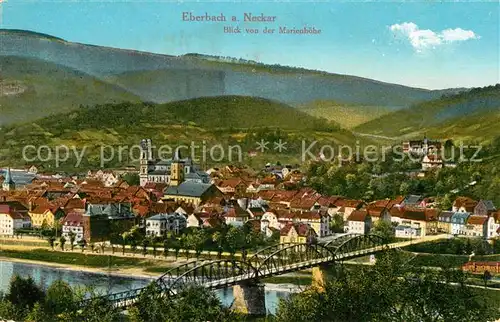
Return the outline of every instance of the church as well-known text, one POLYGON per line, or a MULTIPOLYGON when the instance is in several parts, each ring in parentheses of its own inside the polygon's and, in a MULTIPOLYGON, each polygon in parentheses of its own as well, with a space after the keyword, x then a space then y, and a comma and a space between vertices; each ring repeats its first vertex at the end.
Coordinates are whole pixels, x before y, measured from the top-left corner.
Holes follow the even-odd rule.
POLYGON ((199 183, 204 184, 209 184, 210 178, 208 174, 200 169, 190 158, 182 158, 179 149, 176 150, 172 159, 164 160, 155 158, 153 155, 153 148, 151 139, 143 139, 140 145, 141 149, 140 162, 140 185, 144 186, 148 183, 165 183, 170 185, 172 182, 172 176, 175 171, 182 171, 182 181, 199 183))

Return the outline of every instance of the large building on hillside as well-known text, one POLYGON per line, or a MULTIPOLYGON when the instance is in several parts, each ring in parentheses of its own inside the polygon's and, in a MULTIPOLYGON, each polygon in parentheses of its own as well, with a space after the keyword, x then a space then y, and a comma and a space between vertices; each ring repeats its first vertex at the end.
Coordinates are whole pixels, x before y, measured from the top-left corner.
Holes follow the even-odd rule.
POLYGON ((209 175, 194 164, 193 160, 189 158, 181 158, 179 149, 176 150, 172 159, 163 159, 155 158, 153 154, 153 147, 151 139, 144 139, 141 141, 140 170, 139 174, 140 178, 140 185, 144 186, 148 183, 163 183, 170 184, 172 171, 172 164, 175 158, 178 163, 182 164, 183 180, 189 182, 205 183, 205 184, 209 183, 210 179, 209 175))

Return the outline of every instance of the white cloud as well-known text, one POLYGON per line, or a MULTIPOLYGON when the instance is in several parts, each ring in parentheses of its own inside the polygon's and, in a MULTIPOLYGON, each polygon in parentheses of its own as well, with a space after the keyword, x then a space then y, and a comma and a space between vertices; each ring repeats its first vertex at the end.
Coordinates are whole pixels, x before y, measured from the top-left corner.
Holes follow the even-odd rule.
POLYGON ((461 41, 465 41, 471 39, 479 39, 480 37, 471 30, 466 30, 459 28, 451 29, 447 29, 437 32, 427 29, 420 29, 414 22, 406 22, 399 24, 392 24, 389 29, 395 33, 401 34, 406 37, 407 37, 414 49, 419 52, 427 48, 434 48, 440 45, 461 41))

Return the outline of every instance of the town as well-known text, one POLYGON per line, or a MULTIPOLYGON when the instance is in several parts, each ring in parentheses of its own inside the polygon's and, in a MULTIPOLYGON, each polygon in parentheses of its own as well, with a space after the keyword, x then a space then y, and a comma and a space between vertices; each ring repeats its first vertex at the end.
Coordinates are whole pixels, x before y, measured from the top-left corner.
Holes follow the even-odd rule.
MULTIPOLYGON (((142 152, 138 172, 117 173, 109 170, 88 171, 83 178, 45 175, 35 164, 25 170, 35 175, 30 182, 21 187, 14 182, 11 170, 7 169, 2 181, 2 190, 0 194, 0 234, 6 236, 34 235, 47 231, 74 244, 88 245, 99 242, 113 242, 133 230, 141 230, 144 238, 162 239, 175 237, 197 228, 210 230, 210 234, 230 228, 239 229, 248 228, 262 240, 278 240, 284 243, 323 239, 338 233, 367 234, 379 231, 397 238, 421 238, 432 235, 449 234, 454 236, 492 239, 500 237, 500 212, 491 200, 474 200, 469 197, 456 197, 450 209, 440 209, 432 196, 402 195, 395 198, 370 201, 357 200, 337 195, 324 195, 305 185, 305 175, 300 169, 289 166, 268 165, 259 172, 244 166, 228 165, 203 171, 189 158, 183 158, 178 150, 170 160, 155 159, 150 140, 146 139, 141 142, 142 152), (135 185, 123 180, 128 176, 136 179, 135 185)), ((402 145, 409 149, 424 149, 423 168, 428 169, 428 142, 418 144, 414 142, 402 145)), ((235 249, 245 247, 244 242, 235 249)))

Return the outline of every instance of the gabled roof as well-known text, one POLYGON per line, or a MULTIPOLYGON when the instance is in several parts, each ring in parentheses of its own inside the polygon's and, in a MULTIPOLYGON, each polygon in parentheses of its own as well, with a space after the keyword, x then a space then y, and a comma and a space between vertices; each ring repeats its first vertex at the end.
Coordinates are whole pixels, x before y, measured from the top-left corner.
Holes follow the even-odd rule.
POLYGON ((481 203, 483 203, 485 206, 488 212, 493 212, 497 210, 492 200, 480 200, 478 204, 481 203))
POLYGON ((285 236, 289 233, 292 228, 294 228, 297 233, 298 236, 303 237, 307 237, 310 235, 316 236, 316 232, 307 224, 305 223, 300 222, 296 223, 288 223, 280 230, 280 234, 281 236, 285 236))
POLYGON ((453 207, 459 208, 463 207, 465 208, 467 212, 472 212, 477 205, 478 203, 478 201, 468 197, 459 197, 457 198, 456 198, 453 204, 453 207))
POLYGON ((472 215, 468 217, 467 222, 468 225, 483 225, 487 222, 488 218, 489 217, 483 216, 476 216, 472 215))
POLYGON ((370 217, 366 210, 354 210, 349 216, 347 219, 347 221, 352 221, 363 222, 368 218, 370 217))
POLYGON ((169 185, 164 191, 164 195, 175 196, 198 197, 200 197, 214 185, 210 184, 207 184, 195 182, 187 181, 183 181, 180 185, 176 186, 169 185))

